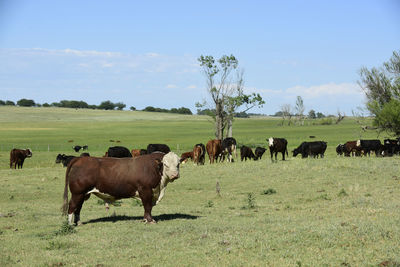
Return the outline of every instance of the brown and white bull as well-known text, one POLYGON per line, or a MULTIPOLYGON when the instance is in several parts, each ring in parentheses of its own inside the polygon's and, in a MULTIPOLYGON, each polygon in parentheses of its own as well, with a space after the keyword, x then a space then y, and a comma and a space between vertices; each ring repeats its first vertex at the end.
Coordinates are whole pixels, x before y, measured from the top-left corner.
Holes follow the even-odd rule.
POLYGON ((16 169, 17 167, 22 169, 25 158, 33 157, 32 156, 32 152, 29 148, 24 150, 22 149, 15 149, 15 148, 10 151, 10 168, 12 168, 16 169))
POLYGON ((152 207, 160 202, 164 196, 167 184, 179 178, 179 168, 180 162, 179 158, 175 153, 171 152, 167 154, 158 152, 134 158, 106 158, 86 157, 76 158, 72 160, 67 169, 65 183, 63 213, 68 215, 68 220, 71 225, 74 214, 74 224, 80 224, 80 212, 84 201, 88 199, 91 193, 102 199, 107 203, 111 203, 122 198, 140 198, 144 207, 144 220, 149 223, 154 223, 151 213, 152 207), (68 204, 68 186, 71 192, 71 198, 68 204))

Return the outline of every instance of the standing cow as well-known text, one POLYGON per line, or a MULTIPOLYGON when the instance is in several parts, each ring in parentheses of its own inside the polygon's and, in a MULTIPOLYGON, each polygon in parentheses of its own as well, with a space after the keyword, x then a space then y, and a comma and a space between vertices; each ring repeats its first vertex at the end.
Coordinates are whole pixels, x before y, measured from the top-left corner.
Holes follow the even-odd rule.
POLYGON ((376 156, 378 156, 381 154, 383 146, 382 147, 381 141, 376 139, 377 140, 357 140, 356 146, 362 150, 364 151, 364 155, 366 155, 370 156, 370 152, 373 151, 374 151, 376 156))
POLYGON ((221 140, 219 139, 215 139, 213 140, 209 140, 206 145, 207 154, 208 154, 210 162, 210 164, 214 163, 215 160, 217 163, 218 158, 222 152, 221 140))
POLYGON ((240 153, 241 159, 242 162, 244 158, 245 160, 246 162, 248 157, 250 159, 256 160, 258 159, 254 154, 251 148, 243 145, 240 149, 240 153))
POLYGON ((106 151, 105 157, 114 157, 119 158, 132 157, 132 155, 130 151, 126 147, 120 146, 115 146, 113 147, 109 147, 107 153, 106 151))
POLYGON ((28 158, 32 156, 32 152, 29 148, 24 150, 20 149, 12 149, 10 152, 10 168, 13 168, 13 164, 15 170, 17 167, 22 169, 25 158, 28 158))
POLYGON ((155 153, 134 158, 106 158, 84 157, 73 159, 67 168, 64 192, 63 214, 68 214, 68 221, 71 225, 74 214, 74 224, 80 224, 80 212, 84 201, 88 199, 92 193, 107 202, 113 202, 120 199, 133 197, 141 199, 144 209, 144 220, 149 223, 154 223, 151 213, 152 207, 160 202, 164 196, 167 184, 179 178, 179 158, 175 153, 171 152, 167 154, 161 153, 155 153), (72 195, 68 204, 68 187, 72 195))
POLYGON ((194 164, 200 165, 204 165, 205 161, 205 153, 206 153, 204 144, 200 143, 198 144, 196 144, 193 149, 193 160, 194 164))
POLYGON ((171 151, 168 145, 164 144, 149 144, 147 147, 147 154, 150 154, 154 152, 158 152, 169 153, 171 151))
POLYGON ((265 153, 266 149, 261 147, 256 147, 255 151, 255 155, 257 159, 262 159, 263 154, 265 153))
POLYGON ((323 157, 327 147, 327 143, 323 141, 316 141, 312 142, 302 142, 297 148, 292 151, 293 153, 293 157, 295 157, 299 154, 301 154, 302 158, 306 158, 309 156, 314 158, 319 156, 320 155, 322 159, 323 157))
POLYGON ((282 154, 282 160, 285 160, 285 152, 288 157, 287 143, 288 144, 287 140, 283 138, 279 138, 271 137, 268 140, 267 138, 269 148, 270 150, 271 159, 273 162, 273 155, 275 152, 275 161, 277 161, 277 156, 278 152, 281 152, 282 154))
POLYGON ((232 137, 228 137, 224 139, 223 140, 221 145, 222 147, 222 156, 223 160, 225 160, 225 156, 228 155, 227 157, 227 161, 229 162, 233 162, 233 159, 232 154, 236 155, 235 156, 235 158, 237 158, 236 153, 236 147, 237 143, 235 139, 232 137))

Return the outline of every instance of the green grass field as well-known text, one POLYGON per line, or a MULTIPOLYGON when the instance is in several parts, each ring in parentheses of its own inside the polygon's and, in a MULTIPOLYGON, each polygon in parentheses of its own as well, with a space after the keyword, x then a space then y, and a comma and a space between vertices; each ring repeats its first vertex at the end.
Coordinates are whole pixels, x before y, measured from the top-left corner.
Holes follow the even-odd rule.
POLYGON ((290 151, 312 135, 329 143, 325 159, 305 159, 289 157, 287 161, 271 162, 267 153, 261 161, 251 161, 198 166, 189 163, 182 166, 180 179, 168 185, 165 198, 152 211, 157 224, 149 225, 142 223, 143 207, 134 199, 124 199, 107 212, 99 199, 93 196, 82 206, 81 218, 84 224, 71 230, 63 225, 66 218, 60 214, 66 169, 54 163, 57 153, 79 155, 72 150, 73 145, 89 144, 89 153, 101 157, 109 146, 122 145, 130 148, 145 148, 148 143, 166 143, 178 154, 192 149, 193 145, 213 138, 213 126, 208 117, 122 111, 79 110, 54 108, 24 108, 0 107, 0 266, 256 266, 376 266, 385 260, 393 264, 400 263, 400 157, 386 158, 343 158, 335 156, 335 148, 338 143, 361 138, 376 138, 376 132, 360 132, 360 127, 349 117, 338 125, 314 125, 307 121, 305 126, 278 126, 280 120, 269 118, 238 119, 234 123, 234 136, 239 144, 267 146, 265 139, 271 136, 287 138, 290 151), (34 157, 26 159, 23 170, 9 170, 9 152, 12 147, 31 147, 34 157), (217 180, 220 185, 220 196, 216 192, 217 180))

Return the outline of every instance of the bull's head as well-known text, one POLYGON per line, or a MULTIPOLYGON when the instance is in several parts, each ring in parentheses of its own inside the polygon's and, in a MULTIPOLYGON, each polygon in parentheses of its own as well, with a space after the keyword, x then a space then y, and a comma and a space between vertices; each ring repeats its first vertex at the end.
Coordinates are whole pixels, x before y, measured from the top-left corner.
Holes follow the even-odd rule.
POLYGON ((178 178, 179 178, 179 171, 180 159, 175 153, 171 152, 170 152, 164 156, 162 160, 163 166, 163 176, 168 178, 168 179, 172 181, 178 178))
POLYGON ((27 157, 32 157, 32 153, 31 148, 30 150, 29 148, 25 150, 26 156, 27 157))

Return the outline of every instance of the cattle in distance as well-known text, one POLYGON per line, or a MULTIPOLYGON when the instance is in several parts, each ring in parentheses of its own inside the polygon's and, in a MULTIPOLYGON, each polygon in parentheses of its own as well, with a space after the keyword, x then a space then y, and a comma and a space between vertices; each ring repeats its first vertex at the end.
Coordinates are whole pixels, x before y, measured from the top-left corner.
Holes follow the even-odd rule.
POLYGON ((74 216, 74 224, 80 224, 80 213, 83 203, 93 194, 102 199, 108 204, 120 199, 133 197, 141 199, 144 209, 144 220, 149 223, 155 222, 151 216, 152 207, 160 202, 164 196, 167 184, 179 178, 179 158, 175 153, 171 152, 167 154, 161 153, 154 153, 134 158, 110 158, 82 157, 73 159, 67 168, 65 182, 64 194, 63 213, 68 215, 68 221, 71 225, 74 216), (68 188, 71 193, 71 197, 68 202, 68 188))
POLYGON ((194 164, 200 165, 204 165, 205 161, 205 157, 206 149, 204 145, 205 144, 200 143, 198 144, 196 144, 193 149, 193 160, 194 164))
POLYGON ((105 157, 114 157, 119 158, 132 157, 132 155, 130 151, 125 147, 121 146, 116 146, 112 147, 109 147, 107 153, 106 151, 105 157))
POLYGON ((243 145, 240 149, 240 153, 241 161, 243 161, 243 158, 246 162, 248 160, 246 159, 250 159, 257 160, 258 159, 253 152, 251 148, 243 145))
POLYGON ((15 149, 15 148, 10 151, 10 168, 12 168, 16 169, 17 167, 22 169, 23 165, 25 159, 28 158, 32 157, 32 152, 29 148, 27 149, 15 149))
POLYGON ((77 145, 73 147, 72 147, 75 152, 79 152, 82 148, 82 146, 77 145))
POLYGON ((63 167, 67 167, 70 162, 76 157, 72 155, 59 154, 56 157, 56 159, 55 163, 62 163, 63 167))
POLYGON ((164 144, 149 144, 147 147, 147 154, 150 154, 154 152, 158 152, 169 153, 171 151, 168 145, 164 144))
POLYGON ((193 160, 193 151, 188 151, 190 152, 185 152, 181 154, 180 160, 182 163, 186 163, 189 159, 193 160))
POLYGON ((374 151, 376 156, 378 156, 381 154, 383 147, 380 140, 374 139, 376 140, 357 140, 356 146, 362 150, 364 151, 364 155, 368 154, 368 156, 370 156, 370 152, 373 151, 374 151))
POLYGON ((269 149, 270 149, 271 160, 273 161, 273 154, 275 154, 275 161, 277 161, 277 155, 279 152, 282 153, 282 160, 285 160, 285 152, 288 157, 287 143, 288 144, 287 140, 283 138, 279 138, 271 137, 267 139, 269 149))
POLYGON ((210 163, 211 164, 215 162, 213 161, 217 162, 217 161, 220 156, 222 152, 221 140, 219 139, 215 139, 213 140, 209 140, 206 145, 206 150, 209 157, 210 163))
POLYGON ((254 152, 257 159, 262 159, 263 154, 265 153, 266 149, 261 147, 256 147, 255 152, 254 152))

